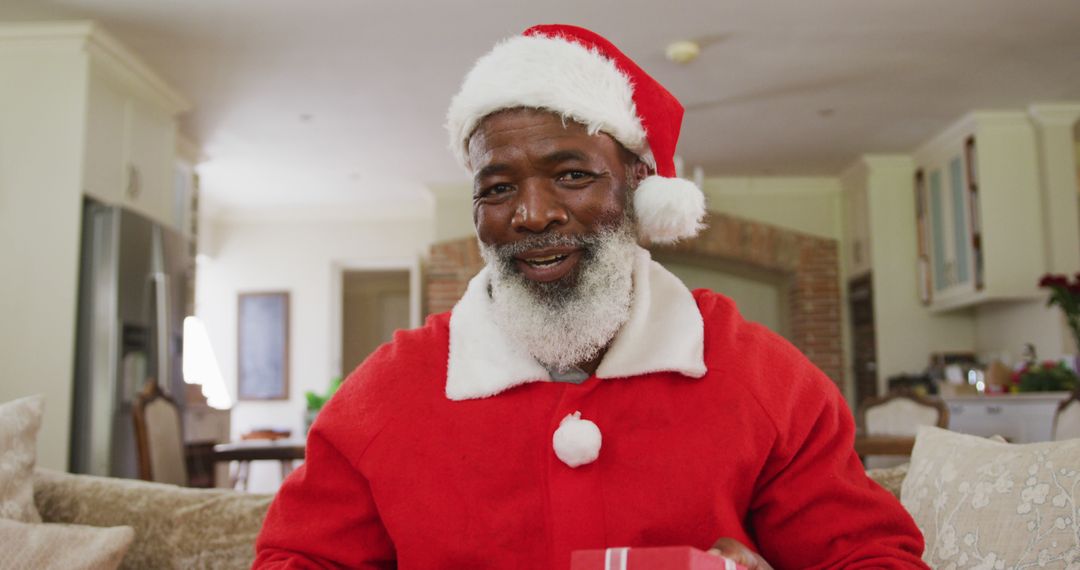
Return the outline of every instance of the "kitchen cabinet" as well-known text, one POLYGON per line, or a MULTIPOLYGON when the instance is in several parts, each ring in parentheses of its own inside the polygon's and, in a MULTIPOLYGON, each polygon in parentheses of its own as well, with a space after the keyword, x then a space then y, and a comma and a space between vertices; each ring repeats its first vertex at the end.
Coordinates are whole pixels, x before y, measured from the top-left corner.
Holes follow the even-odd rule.
POLYGON ((1069 397, 1069 392, 1045 392, 998 396, 960 396, 943 398, 949 408, 949 430, 985 437, 1000 435, 1012 443, 1025 443, 1051 440, 1053 420, 1058 404, 1069 397))
POLYGON ((1035 132, 1026 114, 1019 112, 978 112, 968 116, 916 150, 915 195, 918 245, 917 278, 921 300, 932 310, 945 311, 989 301, 1032 299, 1038 297, 1037 280, 1044 271, 1041 210, 1035 132))
POLYGON ((84 193, 110 204, 121 205, 181 231, 176 222, 174 192, 174 167, 177 131, 177 114, 187 108, 187 103, 160 80, 153 72, 141 64, 121 60, 114 41, 90 27, 86 49, 88 64, 84 146, 85 158, 83 165, 84 193), (94 48, 99 44, 114 44, 109 50, 94 48))

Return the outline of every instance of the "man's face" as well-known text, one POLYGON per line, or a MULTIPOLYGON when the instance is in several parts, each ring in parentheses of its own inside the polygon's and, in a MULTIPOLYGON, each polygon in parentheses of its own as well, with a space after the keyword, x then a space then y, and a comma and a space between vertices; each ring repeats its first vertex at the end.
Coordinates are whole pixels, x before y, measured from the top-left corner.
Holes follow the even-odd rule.
POLYGON ((624 222, 631 177, 642 178, 647 173, 643 164, 606 134, 589 135, 585 127, 549 112, 529 109, 514 109, 493 114, 482 121, 469 141, 469 161, 474 173, 474 221, 480 241, 508 256, 514 269, 528 281, 540 286, 573 279, 589 251, 579 240, 624 222))

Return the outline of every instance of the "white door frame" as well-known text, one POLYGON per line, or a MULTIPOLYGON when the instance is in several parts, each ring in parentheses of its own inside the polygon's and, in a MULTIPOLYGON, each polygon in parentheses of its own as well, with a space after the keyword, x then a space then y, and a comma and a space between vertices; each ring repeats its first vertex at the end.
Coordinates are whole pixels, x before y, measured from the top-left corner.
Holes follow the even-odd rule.
POLYGON ((330 340, 328 351, 331 371, 339 371, 343 375, 347 375, 352 370, 342 370, 342 332, 343 314, 342 284, 345 271, 407 271, 409 275, 409 328, 419 327, 421 322, 421 283, 420 260, 419 256, 414 258, 395 258, 379 260, 336 260, 331 263, 330 287, 328 304, 330 312, 328 321, 330 329, 328 336, 330 340))

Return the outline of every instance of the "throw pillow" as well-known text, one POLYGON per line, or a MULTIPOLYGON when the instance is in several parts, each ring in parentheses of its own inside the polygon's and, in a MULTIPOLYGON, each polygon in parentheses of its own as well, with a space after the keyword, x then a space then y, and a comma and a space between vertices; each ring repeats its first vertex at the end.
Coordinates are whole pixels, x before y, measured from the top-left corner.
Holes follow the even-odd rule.
POLYGON ((32 474, 36 458, 36 441, 44 406, 44 396, 36 395, 0 404, 0 518, 26 522, 42 522, 34 503, 32 474))
POLYGON ((134 538, 134 529, 126 526, 105 528, 77 525, 30 523, 0 520, 0 570, 17 569, 114 570, 119 566, 123 557, 134 538))
POLYGON ((923 560, 935 568, 977 568, 986 570, 1035 566, 1057 568, 1080 569, 1080 521, 1077 515, 1080 504, 1080 440, 1025 444, 1010 444, 924 426, 919 430, 911 458, 910 470, 901 488, 901 501, 913 517, 927 540, 923 560))

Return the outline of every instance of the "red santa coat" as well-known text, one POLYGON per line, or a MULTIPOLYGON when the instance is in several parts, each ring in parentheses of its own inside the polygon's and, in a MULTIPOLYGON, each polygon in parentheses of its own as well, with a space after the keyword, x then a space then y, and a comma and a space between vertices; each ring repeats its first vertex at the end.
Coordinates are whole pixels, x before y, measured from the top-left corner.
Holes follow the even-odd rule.
POLYGON ((641 251, 634 269, 635 296, 630 319, 617 336, 595 375, 579 385, 549 381, 546 370, 505 342, 490 320, 486 270, 476 277, 452 314, 435 315, 420 329, 400 332, 355 371, 319 416, 308 437, 307 462, 286 480, 270 509, 257 543, 256 568, 567 568, 572 550, 620 546, 691 545, 705 550, 721 537, 733 537, 758 550, 775 568, 921 568, 922 538, 910 517, 892 496, 867 478, 853 448, 853 418, 834 384, 790 344, 761 326, 742 320, 731 300, 706 290, 690 291, 641 251), (602 431, 603 443, 596 461, 572 469, 555 456, 551 437, 564 417, 578 411, 602 431))

